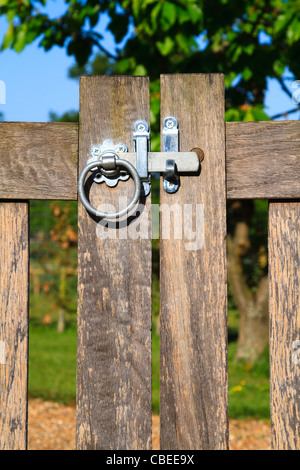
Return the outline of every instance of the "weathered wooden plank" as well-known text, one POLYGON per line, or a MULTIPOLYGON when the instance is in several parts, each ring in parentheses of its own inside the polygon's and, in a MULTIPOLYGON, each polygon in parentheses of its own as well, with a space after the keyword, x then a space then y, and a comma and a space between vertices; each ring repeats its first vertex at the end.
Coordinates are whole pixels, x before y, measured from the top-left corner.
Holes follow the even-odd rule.
POLYGON ((28 325, 29 245, 28 235, 29 231, 28 210, 28 202, 0 202, 0 258, 1 262, 0 279, 0 450, 24 450, 27 446, 27 388, 28 366, 28 325))
POLYGON ((0 127, 0 198, 11 199, 52 199, 73 200, 77 199, 77 172, 78 150, 78 123, 35 123, 1 122, 0 127))
POLYGON ((161 417, 161 449, 226 449, 228 445, 227 351, 227 305, 226 250, 225 136, 224 113, 224 77, 220 74, 186 75, 169 75, 161 77, 161 122, 168 116, 176 116, 179 126, 180 151, 187 151, 197 147, 203 149, 205 156, 199 176, 181 177, 181 185, 177 193, 169 194, 161 189, 161 298, 161 321, 160 325, 161 359, 160 411, 161 417), (167 209, 177 212, 168 235, 169 218, 167 209))
MULTIPOLYGON (((77 193, 78 127, 78 123, 13 123, 1 122, 0 127, 0 198, 13 199, 58 199, 77 200, 77 193)), ((300 197, 300 121, 277 121, 273 122, 226 122, 226 153, 227 199, 261 198, 268 199, 300 197)))
POLYGON ((269 207, 269 300, 270 322, 270 352, 271 398, 272 448, 279 450, 300 450, 300 284, 299 280, 300 262, 300 201, 286 202, 270 202, 269 207))
POLYGON ((255 199, 294 198, 300 197, 300 121, 269 121, 267 122, 227 122, 226 127, 226 160, 227 182, 227 199, 255 199))
MULTIPOLYGON (((89 215, 79 202, 78 315, 77 417, 77 448, 82 449, 151 449, 151 443, 151 270, 151 248, 150 211, 151 197, 147 196, 146 205, 140 207, 141 216, 131 217, 129 225, 122 223, 115 228, 112 221, 106 229, 89 215), (140 227, 146 228, 147 234, 140 227)), ((82 77, 80 81, 80 118, 79 165, 80 171, 85 166, 91 146, 112 138, 116 143, 122 140, 132 152, 134 124, 139 119, 149 121, 149 83, 147 78, 139 77, 82 77)), ((90 189, 90 201, 95 207, 104 202, 119 208, 119 197, 132 198, 134 184, 130 181, 118 183, 117 188, 109 188, 104 184, 93 184, 90 189)), ((112 213, 112 208, 101 207, 112 213)))

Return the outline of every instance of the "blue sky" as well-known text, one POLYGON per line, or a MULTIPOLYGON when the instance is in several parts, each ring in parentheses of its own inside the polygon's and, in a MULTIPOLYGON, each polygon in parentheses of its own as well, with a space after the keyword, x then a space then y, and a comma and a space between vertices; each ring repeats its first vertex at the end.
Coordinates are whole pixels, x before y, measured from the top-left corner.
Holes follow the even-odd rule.
MULTIPOLYGON (((6 83, 6 104, 0 104, 0 110, 4 115, 6 121, 16 121, 39 122, 48 121, 50 111, 60 114, 70 110, 78 110, 79 104, 79 81, 68 79, 68 70, 74 63, 74 58, 67 56, 64 48, 54 47, 48 53, 38 47, 39 40, 26 47, 20 54, 10 50, 6 50, 0 53, 0 79, 6 83)), ((269 116, 291 109, 295 106, 290 99, 281 89, 275 80, 269 80, 265 103, 269 116)), ((113 53, 115 46, 112 35, 106 29, 108 18, 104 16, 97 27, 98 31, 104 34, 103 46, 113 53)), ((65 8, 64 2, 60 0, 56 1, 51 0, 46 8, 50 15, 56 15, 62 13, 65 8)), ((5 18, 0 18, 0 42, 5 32, 7 25, 5 18)), ((299 119, 299 112, 288 117, 292 119, 299 119)), ((292 81, 286 81, 287 86, 291 89, 292 81)))
MULTIPOLYGON (((68 70, 74 63, 74 58, 67 55, 65 49, 57 46, 46 52, 38 46, 40 40, 38 39, 19 54, 12 50, 7 50, 0 52, 0 79, 6 83, 6 105, 0 105, 0 110, 4 115, 5 121, 16 121, 39 122, 48 121, 50 111, 60 114, 70 110, 79 110, 79 81, 68 78, 68 70)), ((65 8, 64 2, 60 0, 56 1, 52 0, 47 7, 47 12, 51 15, 55 16, 64 12, 65 8)), ((113 52, 115 47, 112 35, 106 30, 104 44, 109 51, 113 52)), ((103 34, 108 23, 108 18, 103 16, 96 29, 103 34)), ((0 17, 0 42, 5 33, 7 26, 6 18, 0 17)))

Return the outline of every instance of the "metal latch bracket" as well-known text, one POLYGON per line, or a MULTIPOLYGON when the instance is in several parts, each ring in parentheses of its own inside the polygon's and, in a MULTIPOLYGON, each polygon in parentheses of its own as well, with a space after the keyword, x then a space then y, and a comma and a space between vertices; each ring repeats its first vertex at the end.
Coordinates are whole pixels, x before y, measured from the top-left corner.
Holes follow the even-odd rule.
MULTIPOLYGON (((146 121, 142 120, 136 121, 134 125, 133 138, 133 144, 134 152, 128 152, 125 144, 121 142, 116 144, 110 139, 106 140, 100 145, 93 145, 91 148, 91 156, 86 163, 89 164, 110 156, 110 152, 120 158, 127 161, 136 168, 138 174, 141 181, 141 194, 145 196, 149 195, 150 189, 151 173, 160 173, 163 177, 163 183, 165 191, 169 193, 174 193, 180 188, 180 174, 189 173, 198 173, 200 166, 199 152, 194 151, 199 150, 203 153, 200 149, 194 149, 190 152, 179 152, 179 137, 178 124, 176 118, 172 117, 168 117, 163 120, 162 141, 162 152, 150 152, 150 137, 149 126, 146 121)), ((117 185, 119 180, 125 181, 129 178, 129 174, 123 168, 119 167, 109 170, 95 166, 91 171, 95 171, 94 178, 94 182, 99 183, 105 182, 108 186, 113 187, 117 185)))

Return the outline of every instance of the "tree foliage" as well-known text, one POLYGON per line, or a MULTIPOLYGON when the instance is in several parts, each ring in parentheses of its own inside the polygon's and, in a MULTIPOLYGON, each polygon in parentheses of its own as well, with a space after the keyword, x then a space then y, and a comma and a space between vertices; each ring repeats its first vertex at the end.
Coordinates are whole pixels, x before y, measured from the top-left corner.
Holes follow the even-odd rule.
POLYGON ((35 40, 47 51, 55 45, 66 48, 68 54, 74 57, 80 70, 98 52, 102 55, 103 74, 112 71, 121 74, 149 75, 154 82, 161 73, 202 73, 222 72, 226 76, 228 120, 255 120, 264 118, 262 107, 268 77, 276 78, 288 93, 281 76, 287 68, 295 77, 300 76, 300 0, 128 0, 115 1, 101 0, 65 0, 65 13, 52 19, 46 12, 47 0, 0 0, 0 15, 6 15, 8 26, 1 48, 12 48, 19 52, 35 40), (103 48, 103 35, 98 28, 100 16, 108 13, 110 20, 108 27, 118 45, 128 36, 128 31, 133 31, 124 47, 120 47, 114 56, 103 48))

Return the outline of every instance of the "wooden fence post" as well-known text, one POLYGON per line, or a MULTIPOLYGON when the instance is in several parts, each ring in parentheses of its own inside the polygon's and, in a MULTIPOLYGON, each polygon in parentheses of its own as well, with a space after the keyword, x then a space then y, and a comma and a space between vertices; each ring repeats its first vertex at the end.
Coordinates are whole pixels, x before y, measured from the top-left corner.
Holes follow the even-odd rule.
POLYGON ((268 242, 269 256, 269 301, 270 323, 270 366, 272 445, 273 449, 282 450, 300 450, 300 284, 299 279, 300 251, 300 240, 299 236, 300 222, 300 202, 294 201, 269 202, 269 238, 268 242))
POLYGON ((222 74, 162 75, 161 82, 161 123, 168 116, 173 116, 178 120, 180 151, 189 151, 198 146, 205 152, 200 176, 181 177, 181 185, 177 193, 168 194, 161 188, 161 204, 173 209, 180 208, 182 219, 174 219, 169 238, 167 232, 168 216, 164 215, 162 206, 161 223, 161 385, 160 403, 161 425, 161 449, 228 449, 227 316, 226 241, 225 140, 224 103, 224 78, 222 74))
MULTIPOLYGON (((130 219, 128 227, 121 223, 113 228, 111 221, 108 228, 91 216, 79 202, 78 309, 77 415, 77 449, 151 449, 152 412, 151 407, 151 258, 150 196, 148 196, 139 217, 130 219), (139 227, 144 223, 149 231, 145 238, 139 238, 139 227)), ((138 120, 149 121, 149 82, 147 77, 119 77, 96 76, 80 78, 79 167, 80 172, 90 156, 90 147, 111 138, 116 144, 121 141, 127 145, 129 151, 133 151, 133 141, 134 123, 138 120)), ((131 199, 133 192, 133 181, 120 182, 116 188, 109 188, 104 184, 93 184, 90 189, 90 199, 95 208, 104 202, 119 208, 118 196, 126 196, 131 199)))
POLYGON ((1 262, 0 279, 0 450, 25 450, 27 446, 27 393, 28 371, 28 299, 29 277, 29 230, 28 203, 24 202, 5 201, 0 203, 0 258, 1 262))

